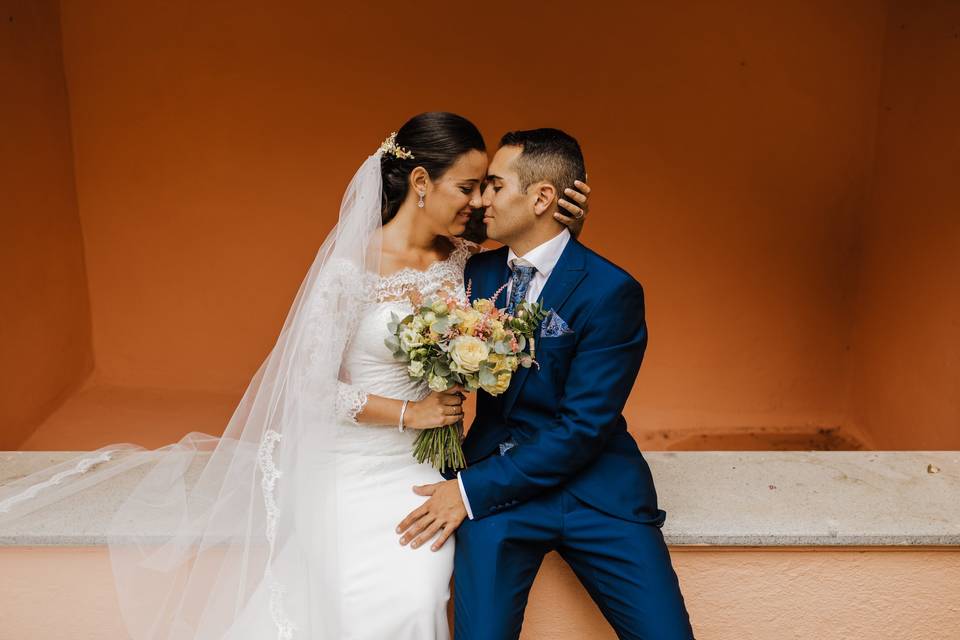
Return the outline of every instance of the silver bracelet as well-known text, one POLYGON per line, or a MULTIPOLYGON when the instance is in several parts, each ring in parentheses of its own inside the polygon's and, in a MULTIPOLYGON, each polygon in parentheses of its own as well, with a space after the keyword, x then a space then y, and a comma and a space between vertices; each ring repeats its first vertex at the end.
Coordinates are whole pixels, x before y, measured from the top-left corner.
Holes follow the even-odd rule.
POLYGON ((405 412, 408 406, 409 400, 404 400, 402 406, 399 419, 398 428, 399 432, 405 432, 404 418, 405 412))

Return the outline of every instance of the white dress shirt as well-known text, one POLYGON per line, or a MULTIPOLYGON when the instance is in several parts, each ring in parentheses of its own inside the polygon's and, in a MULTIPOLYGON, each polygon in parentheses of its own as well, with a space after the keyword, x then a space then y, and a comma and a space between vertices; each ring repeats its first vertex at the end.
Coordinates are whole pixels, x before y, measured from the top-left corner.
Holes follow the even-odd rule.
MULTIPOLYGON (((565 228, 555 236, 534 248, 522 256, 518 256, 510 247, 508 251, 507 262, 511 268, 516 259, 521 258, 536 269, 526 293, 525 300, 529 302, 537 301, 551 273, 559 260, 571 237, 569 230, 565 228)), ((473 519, 473 515, 468 498, 458 472, 457 477, 461 496, 469 518, 473 519)), ((512 276, 505 293, 508 301, 512 288, 512 276)))

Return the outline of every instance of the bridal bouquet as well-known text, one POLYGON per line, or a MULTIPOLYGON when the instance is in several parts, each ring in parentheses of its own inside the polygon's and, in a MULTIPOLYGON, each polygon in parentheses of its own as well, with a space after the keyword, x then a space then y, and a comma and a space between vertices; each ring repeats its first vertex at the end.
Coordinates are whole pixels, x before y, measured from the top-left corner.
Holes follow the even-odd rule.
MULTIPOLYGON (((512 316, 495 307, 495 301, 505 287, 501 287, 490 299, 479 299, 468 305, 451 296, 440 294, 423 299, 415 295, 413 299, 415 312, 401 319, 394 313, 388 326, 390 334, 385 342, 397 359, 407 363, 409 375, 414 379, 425 381, 431 390, 441 392, 459 384, 470 390, 482 389, 493 395, 502 394, 509 387, 514 372, 521 366, 528 368, 535 363, 535 331, 545 314, 541 303, 521 302, 512 316)), ((421 431, 414 443, 414 457, 421 463, 427 460, 440 471, 450 468, 456 470, 466 466, 460 441, 463 427, 462 421, 453 425, 421 431)))

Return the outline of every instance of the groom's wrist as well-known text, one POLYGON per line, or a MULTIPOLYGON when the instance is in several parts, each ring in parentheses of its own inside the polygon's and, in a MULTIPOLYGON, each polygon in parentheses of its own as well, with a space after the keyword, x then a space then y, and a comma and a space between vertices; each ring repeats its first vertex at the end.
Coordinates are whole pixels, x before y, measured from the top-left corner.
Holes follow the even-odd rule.
POLYGON ((460 476, 460 471, 457 474, 457 481, 461 497, 469 519, 474 519, 469 500, 467 496, 465 488, 460 476))

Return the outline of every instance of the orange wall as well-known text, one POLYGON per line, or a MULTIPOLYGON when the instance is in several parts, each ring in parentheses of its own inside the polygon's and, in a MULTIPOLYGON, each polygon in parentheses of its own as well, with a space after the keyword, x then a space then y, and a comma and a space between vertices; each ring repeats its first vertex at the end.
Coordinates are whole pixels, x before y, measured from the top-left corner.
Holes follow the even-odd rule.
POLYGON ((873 197, 863 225, 863 255, 857 326, 855 403, 861 420, 869 427, 879 449, 960 449, 960 120, 960 4, 949 0, 908 1, 894 3, 889 20, 873 197))
POLYGON ((508 127, 562 126, 582 139, 596 196, 584 240, 635 274, 646 286, 651 337, 647 360, 628 410, 636 428, 843 424, 847 419, 849 339, 857 215, 864 205, 873 147, 886 11, 882 2, 693 3, 685 7, 649 2, 583 6, 578 3, 457 5, 448 2, 353 4, 290 2, 266 9, 262 3, 63 1, 64 42, 99 376, 107 384, 236 392, 242 390, 271 345, 309 262, 333 221, 345 183, 363 158, 410 115, 432 108, 458 111, 477 121, 491 144, 508 127))
POLYGON ((0 450, 16 449, 38 423, 73 390, 93 367, 90 320, 82 242, 74 180, 70 126, 62 59, 58 2, 46 0, 0 0, 0 145, 0 273, 3 279, 0 314, 0 450))

